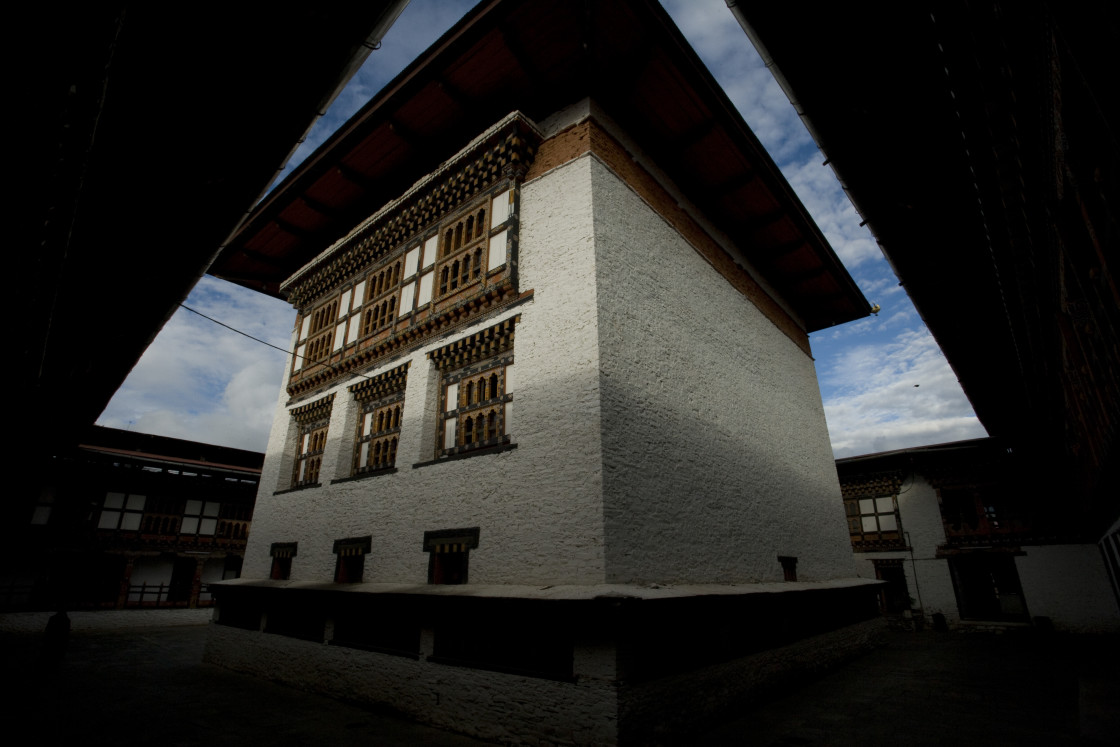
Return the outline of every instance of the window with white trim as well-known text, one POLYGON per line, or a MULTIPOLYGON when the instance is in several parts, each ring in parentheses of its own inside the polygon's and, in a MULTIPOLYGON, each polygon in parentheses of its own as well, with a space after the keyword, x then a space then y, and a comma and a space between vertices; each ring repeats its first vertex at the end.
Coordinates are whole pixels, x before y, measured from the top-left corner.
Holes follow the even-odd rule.
POLYGON ((349 388, 360 406, 352 471, 354 475, 388 469, 394 467, 398 447, 407 378, 408 363, 365 380, 349 388))
POLYGON ((98 529, 135 531, 140 529, 147 496, 114 492, 108 492, 105 497, 98 524, 98 529))
POLYGON ((440 371, 439 428, 437 435, 436 456, 446 456, 476 449, 498 446, 510 443, 512 429, 514 342, 514 327, 521 317, 517 316, 432 352, 429 356, 440 371))
POLYGON ((322 399, 294 409, 290 411, 297 427, 297 437, 292 480, 292 487, 300 487, 318 484, 322 460, 326 445, 328 430, 334 395, 332 394, 322 399))
POLYGON ((396 328, 397 321, 429 306, 433 301, 452 297, 469 288, 473 291, 491 274, 506 266, 508 261, 508 230, 506 223, 514 212, 515 191, 508 187, 496 194, 478 197, 467 207, 380 261, 373 269, 342 285, 300 318, 296 352, 292 364, 293 373, 326 361, 336 354, 350 355, 357 351, 359 340, 396 328))
POLYGON ((180 534, 190 535, 211 536, 215 534, 221 505, 218 501, 187 500, 185 506, 180 527, 180 534))
POLYGON ((293 365, 295 369, 312 365, 328 358, 331 353, 335 327, 334 323, 339 310, 339 298, 335 297, 321 304, 301 320, 301 335, 293 365))
POLYGON ((846 499, 845 503, 851 541, 855 544, 897 542, 901 541, 900 521, 895 496, 863 497, 846 499))

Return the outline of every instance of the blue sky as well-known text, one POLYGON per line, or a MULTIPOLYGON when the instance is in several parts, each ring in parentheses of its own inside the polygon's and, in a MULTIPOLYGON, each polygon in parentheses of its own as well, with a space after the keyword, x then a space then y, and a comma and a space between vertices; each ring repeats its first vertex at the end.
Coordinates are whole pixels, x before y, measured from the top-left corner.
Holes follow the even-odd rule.
MULTIPOLYGON (((663 4, 788 179, 869 301, 882 307, 879 315, 813 334, 811 340, 834 453, 838 457, 985 436, 947 362, 866 229, 783 92, 759 58, 722 0, 662 0, 663 4)), ((264 451, 285 364, 285 354, 217 326, 198 316, 180 309, 156 338, 98 420, 102 425, 264 451)), ((460 0, 412 0, 383 40, 293 156, 289 168, 299 163, 383 86, 474 5, 460 0)), ((186 305, 281 348, 287 348, 296 312, 288 304, 207 276, 193 290, 186 305)))

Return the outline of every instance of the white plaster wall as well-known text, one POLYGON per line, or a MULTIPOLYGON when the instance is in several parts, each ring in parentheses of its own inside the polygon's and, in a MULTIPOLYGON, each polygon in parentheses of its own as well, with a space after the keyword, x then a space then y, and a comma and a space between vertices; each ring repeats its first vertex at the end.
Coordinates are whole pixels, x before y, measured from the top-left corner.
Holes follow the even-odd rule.
POLYGON ((170 556, 160 556, 158 557, 139 557, 134 560, 129 582, 132 585, 146 584, 150 586, 162 584, 166 585, 170 583, 174 567, 174 559, 170 556))
POLYGON ((1120 632, 1120 615, 1099 548, 1094 544, 1023 546, 1024 555, 1015 557, 1016 565, 1028 610, 1031 615, 1050 617, 1055 629, 1081 632, 1120 632))
POLYGON ((872 579, 876 577, 873 560, 902 559, 908 591, 914 612, 922 611, 927 622, 933 614, 942 613, 949 625, 955 625, 960 619, 950 572, 947 561, 931 556, 920 556, 916 547, 913 559, 909 552, 897 551, 868 553, 864 552, 854 552, 858 577, 872 579))
POLYGON ((480 526, 480 545, 470 553, 469 579, 473 583, 600 583, 604 579, 596 311, 589 161, 583 158, 522 186, 520 214, 520 290, 534 290, 534 299, 363 373, 374 375, 410 361, 395 473, 329 485, 330 478, 349 475, 357 408, 346 382, 299 404, 336 392, 321 473, 323 486, 274 495, 272 491, 290 484, 294 432, 283 392, 276 411, 243 571, 244 578, 267 578, 270 566, 269 547, 272 542, 299 542, 291 573, 292 581, 331 581, 335 570, 334 539, 372 535, 372 548, 365 561, 365 581, 425 583, 429 558, 421 547, 425 530, 480 526), (515 332, 514 450, 417 468, 413 464, 433 459, 435 447, 436 372, 425 353, 517 314, 523 316, 515 332))
POLYGON ((671 227, 597 159, 592 161, 598 290, 608 582, 746 582, 783 580, 778 555, 797 556, 798 579, 809 581, 851 576, 851 552, 813 361, 717 272, 671 227))
POLYGON ((947 561, 936 556, 937 550, 946 540, 936 491, 922 475, 910 474, 904 481, 897 498, 902 529, 913 552, 854 552, 859 577, 875 578, 873 559, 903 558, 909 596, 913 599, 912 608, 916 611, 921 609, 927 617, 937 613, 943 614, 950 625, 959 621, 957 602, 947 561))
MULTIPOLYGON (((286 540, 277 539, 274 532, 266 532, 264 528, 280 496, 272 495, 278 490, 284 489, 290 485, 295 443, 295 429, 285 405, 288 398, 286 392, 291 372, 291 359, 285 360, 285 370, 278 394, 256 498, 254 503, 253 520, 247 541, 241 576, 249 578, 267 578, 271 569, 270 542, 286 540)), ((297 332, 293 328, 288 350, 296 350, 297 332)), ((293 323, 297 314, 293 311, 293 323)))

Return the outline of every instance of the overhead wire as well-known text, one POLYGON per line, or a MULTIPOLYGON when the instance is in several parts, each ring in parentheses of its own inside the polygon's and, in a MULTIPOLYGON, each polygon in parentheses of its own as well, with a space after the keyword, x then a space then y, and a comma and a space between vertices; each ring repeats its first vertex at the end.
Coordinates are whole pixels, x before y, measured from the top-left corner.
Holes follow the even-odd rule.
MULTIPOLYGON (((304 356, 300 355, 294 351, 283 348, 256 337, 190 307, 183 303, 179 303, 178 306, 205 319, 231 331, 274 349, 305 361, 309 360, 304 356)), ((354 373, 355 376, 368 380, 374 378, 362 373, 354 373)), ((329 363, 323 363, 327 366, 334 370, 339 370, 337 367, 329 363)))

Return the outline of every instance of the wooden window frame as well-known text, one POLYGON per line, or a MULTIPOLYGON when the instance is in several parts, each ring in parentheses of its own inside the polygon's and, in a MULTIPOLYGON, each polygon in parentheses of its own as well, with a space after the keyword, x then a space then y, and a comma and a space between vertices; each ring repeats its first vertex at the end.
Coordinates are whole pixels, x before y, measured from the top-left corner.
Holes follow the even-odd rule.
POLYGON ((334 393, 326 397, 306 405, 295 408, 289 412, 297 425, 296 441, 291 484, 292 489, 319 485, 323 457, 325 453, 328 438, 330 418, 333 407, 334 393))
POLYGON ((506 371, 515 362, 512 354, 483 361, 478 364, 447 374, 441 382, 441 403, 442 407, 440 453, 446 455, 508 443, 510 439, 507 430, 507 408, 514 395, 506 390, 506 371), (454 445, 448 446, 446 429, 454 422, 454 445), (456 402, 449 402, 448 397, 453 397, 456 402))
POLYGON ((405 403, 405 393, 409 362, 366 380, 349 388, 358 403, 359 416, 357 421, 351 472, 352 476, 389 470, 395 467, 405 403))
POLYGON ((336 556, 336 563, 334 577, 334 583, 359 583, 363 581, 365 556, 371 551, 371 534, 363 537, 356 537, 334 540, 333 551, 336 556))
POLYGON ((147 495, 135 494, 113 491, 108 491, 103 499, 97 527, 99 531, 140 531, 147 503, 147 495), (108 506, 110 496, 121 496, 121 505, 117 507, 108 506), (114 527, 102 526, 108 517, 115 515, 114 527), (135 527, 131 526, 132 521, 131 517, 135 517, 135 527), (129 521, 129 526, 124 526, 127 517, 129 521), (137 508, 137 502, 131 499, 140 499, 137 508))
MULTIPOLYGON (((354 355, 367 365, 398 349, 403 341, 430 336, 450 324, 459 326, 496 302, 507 303, 517 300, 516 264, 518 176, 506 176, 465 200, 459 207, 392 248, 387 248, 343 285, 301 298, 297 291, 292 303, 304 307, 297 321, 297 341, 287 393, 294 397, 345 373, 347 367, 334 365, 354 355), (337 318, 338 324, 327 324, 326 317, 337 318)), ((360 254, 366 250, 360 242, 349 251, 360 254)), ((317 276, 306 282, 309 287, 317 286, 317 276)))
POLYGON ((425 531, 423 542, 423 550, 429 554, 428 583, 435 585, 458 585, 468 583, 469 557, 470 550, 477 549, 479 542, 480 527, 475 527, 425 531))
POLYGON ((297 554, 298 542, 273 542, 270 547, 270 555, 272 559, 270 574, 270 580, 290 580, 292 560, 297 554))
POLYGON ((845 498, 845 508, 850 538, 854 547, 869 546, 880 546, 898 548, 905 547, 905 537, 896 494, 885 495, 879 494, 845 498), (895 527, 884 529, 883 517, 891 517, 895 527), (890 501, 890 510, 883 510, 882 501, 890 501), (874 529, 868 528, 868 520, 874 521, 874 529))
POLYGON ((511 370, 514 364, 513 341, 515 325, 521 320, 519 314, 487 329, 451 343, 431 352, 429 356, 440 371, 439 410, 435 449, 436 459, 443 457, 510 444, 512 440, 511 414, 513 399, 511 370))
POLYGON ((222 503, 217 501, 198 499, 188 499, 185 503, 179 530, 180 535, 207 537, 217 536, 222 503), (197 513, 188 513, 193 502, 199 504, 197 513), (188 531, 186 527, 188 523, 192 519, 196 521, 193 531, 188 531), (212 521, 213 525, 210 531, 203 531, 204 523, 212 521), (207 513, 211 506, 213 506, 213 513, 207 513))

